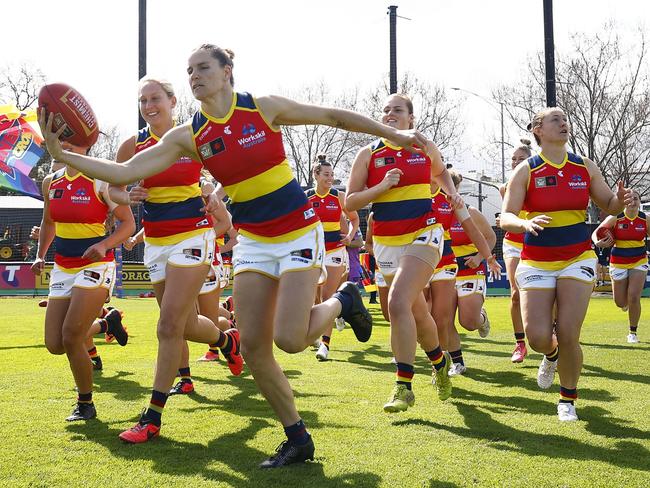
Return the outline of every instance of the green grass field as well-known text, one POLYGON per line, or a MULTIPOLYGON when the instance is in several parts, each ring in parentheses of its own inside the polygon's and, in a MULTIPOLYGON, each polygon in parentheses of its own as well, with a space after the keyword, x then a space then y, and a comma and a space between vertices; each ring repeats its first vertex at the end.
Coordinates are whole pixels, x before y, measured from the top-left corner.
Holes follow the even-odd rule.
POLYGON ((294 390, 298 407, 313 436, 317 447, 315 463, 262 472, 256 467, 283 439, 283 432, 247 370, 238 378, 230 377, 224 363, 194 363, 205 347, 191 344, 192 370, 197 392, 187 397, 171 397, 164 412, 162 436, 145 445, 123 445, 116 435, 133 424, 148 401, 157 346, 155 335, 157 309, 153 299, 114 300, 113 304, 124 309, 131 339, 125 348, 96 339, 105 370, 95 376, 95 399, 99 418, 87 423, 65 423, 76 397, 66 357, 49 355, 42 342, 43 311, 34 299, 0 299, 0 373, 3 383, 0 393, 0 486, 155 486, 310 487, 333 486, 368 487, 534 486, 650 486, 650 378, 648 371, 650 348, 650 304, 646 299, 639 332, 642 344, 626 344, 626 318, 609 299, 593 299, 582 335, 585 363, 579 388, 578 423, 560 424, 555 413, 560 384, 543 393, 535 383, 540 354, 531 354, 522 365, 513 365, 509 360, 513 345, 506 298, 490 298, 487 303, 493 329, 489 338, 481 340, 475 332, 464 335, 464 355, 469 369, 465 376, 454 380, 454 396, 446 402, 439 402, 430 383, 430 367, 423 353, 419 353, 414 381, 416 406, 403 414, 385 415, 381 408, 392 388, 394 374, 388 342, 389 328, 374 308, 376 329, 369 344, 357 344, 349 328, 341 333, 333 331, 331 361, 318 364, 311 349, 297 355, 277 354, 294 390))

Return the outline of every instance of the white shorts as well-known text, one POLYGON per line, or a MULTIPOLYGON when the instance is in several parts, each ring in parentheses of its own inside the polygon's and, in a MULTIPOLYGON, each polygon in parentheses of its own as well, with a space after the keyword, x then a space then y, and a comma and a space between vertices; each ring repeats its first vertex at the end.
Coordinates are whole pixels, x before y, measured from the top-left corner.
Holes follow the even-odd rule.
POLYGON ((486 280, 485 276, 473 276, 466 278, 457 278, 456 285, 457 296, 460 298, 476 294, 481 294, 485 299, 486 293, 486 280))
MULTIPOLYGON (((418 235, 412 243, 406 245, 396 246, 389 246, 377 243, 374 244, 375 259, 382 274, 390 277, 394 276, 397 271, 401 257, 408 253, 409 248, 416 246, 430 246, 438 251, 438 260, 442 255, 444 244, 444 231, 441 226, 437 226, 418 235)), ((437 263, 430 263, 434 269, 437 263)))
POLYGON ((154 284, 164 281, 166 276, 166 268, 168 264, 173 266, 182 267, 193 267, 212 263, 214 257, 215 247, 215 235, 214 230, 208 229, 205 233, 191 237, 176 244, 160 246, 145 243, 144 260, 144 264, 149 269, 150 281, 154 284))
POLYGON ((308 270, 313 268, 321 270, 321 279, 326 276, 324 261, 325 249, 323 227, 319 225, 302 236, 289 242, 269 243, 257 241, 242 235, 238 237, 238 242, 233 249, 232 267, 235 276, 240 273, 247 271, 253 271, 274 278, 278 278, 285 272, 308 270))
POLYGON ((650 270, 650 266, 647 262, 643 264, 632 268, 617 268, 610 265, 609 270, 609 274, 611 279, 615 281, 626 280, 629 276, 629 270, 636 270, 641 271, 646 274, 650 270))
POLYGON ((101 262, 95 265, 84 268, 74 273, 67 273, 55 263, 50 275, 50 279, 49 298, 70 298, 72 293, 72 288, 94 289, 103 288, 107 290, 109 298, 112 293, 115 280, 115 261, 101 262))
POLYGON ((223 284, 223 280, 224 268, 222 263, 220 262, 215 263, 213 262, 209 270, 205 280, 199 293, 199 295, 207 294, 212 292, 217 289, 222 289, 226 287, 223 284))
POLYGON ((518 266, 516 272, 516 279, 520 290, 533 289, 555 289, 557 279, 573 279, 587 283, 593 284, 595 280, 595 269, 597 260, 594 258, 588 258, 573 263, 559 270, 546 270, 527 265, 521 262, 518 266))
POLYGON ((379 287, 384 287, 382 288, 388 287, 388 285, 382 273, 378 270, 376 270, 375 273, 375 284, 379 287))
POLYGON ((516 247, 504 240, 502 246, 502 250, 503 258, 506 259, 510 258, 514 258, 521 259, 521 248, 516 247))
POLYGON ((348 255, 347 251, 345 247, 342 247, 325 253, 324 266, 337 267, 341 267, 343 266, 348 267, 348 255))
POLYGON ((435 270, 430 279, 430 282, 450 280, 455 280, 458 269, 456 265, 454 267, 435 270))

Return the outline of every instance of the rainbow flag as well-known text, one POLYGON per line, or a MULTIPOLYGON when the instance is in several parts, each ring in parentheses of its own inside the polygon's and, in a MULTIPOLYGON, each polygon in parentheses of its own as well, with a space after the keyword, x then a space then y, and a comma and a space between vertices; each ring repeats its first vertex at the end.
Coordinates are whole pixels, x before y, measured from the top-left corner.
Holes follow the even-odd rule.
POLYGON ((36 120, 36 113, 33 109, 23 113, 10 105, 0 105, 0 186, 5 187, 42 200, 39 188, 28 176, 31 170, 41 158, 45 151, 39 146, 43 141, 33 124, 36 120))

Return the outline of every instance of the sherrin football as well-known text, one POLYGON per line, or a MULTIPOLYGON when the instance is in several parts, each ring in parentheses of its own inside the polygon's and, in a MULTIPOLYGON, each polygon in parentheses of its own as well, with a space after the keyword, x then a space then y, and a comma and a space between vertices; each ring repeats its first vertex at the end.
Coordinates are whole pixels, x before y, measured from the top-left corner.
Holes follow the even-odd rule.
POLYGON ((55 83, 42 86, 38 98, 38 107, 45 109, 47 114, 54 113, 53 130, 57 131, 64 123, 66 127, 60 139, 74 145, 82 147, 90 147, 97 141, 99 130, 94 112, 84 97, 72 87, 63 83, 55 83))

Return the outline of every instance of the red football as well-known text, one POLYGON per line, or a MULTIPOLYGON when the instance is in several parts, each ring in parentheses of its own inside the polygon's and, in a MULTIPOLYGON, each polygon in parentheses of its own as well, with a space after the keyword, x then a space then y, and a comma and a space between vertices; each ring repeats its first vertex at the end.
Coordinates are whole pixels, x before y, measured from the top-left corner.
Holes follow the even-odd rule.
POLYGON ((54 113, 53 130, 58 130, 63 124, 67 126, 60 139, 74 145, 82 147, 90 147, 97 141, 99 130, 94 112, 83 96, 75 89, 65 83, 55 83, 42 86, 38 98, 38 108, 45 108, 46 113, 54 113))
POLYGON ((599 240, 603 239, 608 235, 613 238, 613 236, 612 232, 610 228, 603 227, 599 227, 596 233, 596 235, 599 240))

